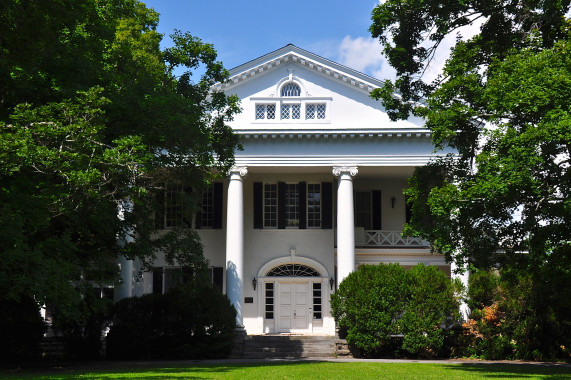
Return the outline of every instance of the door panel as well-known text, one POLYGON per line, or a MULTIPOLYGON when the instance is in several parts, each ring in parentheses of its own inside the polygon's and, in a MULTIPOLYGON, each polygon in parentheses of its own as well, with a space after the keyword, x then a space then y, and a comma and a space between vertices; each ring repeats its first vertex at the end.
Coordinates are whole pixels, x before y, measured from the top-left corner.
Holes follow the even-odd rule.
POLYGON ((309 324, 311 316, 310 309, 308 302, 308 292, 309 282, 298 283, 292 282, 293 283, 279 282, 279 332, 307 332, 309 329, 309 324))
POLYGON ((294 313, 293 305, 291 303, 291 292, 292 284, 284 283, 278 283, 279 295, 279 332, 287 332, 291 330, 292 326, 293 313, 294 313))
POLYGON ((295 295, 294 324, 294 329, 299 330, 307 330, 309 326, 309 320, 308 297, 308 283, 294 283, 295 295))

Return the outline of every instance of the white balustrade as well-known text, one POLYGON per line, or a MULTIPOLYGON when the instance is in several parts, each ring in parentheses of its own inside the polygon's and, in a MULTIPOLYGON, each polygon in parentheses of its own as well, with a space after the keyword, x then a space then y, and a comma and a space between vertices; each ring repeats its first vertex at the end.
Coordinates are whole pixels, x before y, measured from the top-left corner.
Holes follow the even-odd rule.
POLYGON ((369 247, 377 247, 382 246, 387 247, 425 247, 429 246, 429 242, 417 237, 402 237, 402 231, 376 230, 365 230, 364 246, 369 247))

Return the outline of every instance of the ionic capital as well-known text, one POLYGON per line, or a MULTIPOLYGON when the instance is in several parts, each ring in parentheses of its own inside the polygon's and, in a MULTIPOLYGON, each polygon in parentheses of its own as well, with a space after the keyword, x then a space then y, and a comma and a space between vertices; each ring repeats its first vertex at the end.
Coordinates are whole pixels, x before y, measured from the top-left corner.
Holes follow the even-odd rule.
POLYGON ((239 177, 237 178, 244 177, 248 172, 248 171, 247 167, 243 166, 233 166, 229 171, 229 176, 230 178, 235 177, 233 178, 239 177))
POLYGON ((352 177, 356 176, 358 174, 358 170, 357 166, 334 166, 332 170, 333 175, 337 177, 343 174, 347 174, 351 176, 352 177))

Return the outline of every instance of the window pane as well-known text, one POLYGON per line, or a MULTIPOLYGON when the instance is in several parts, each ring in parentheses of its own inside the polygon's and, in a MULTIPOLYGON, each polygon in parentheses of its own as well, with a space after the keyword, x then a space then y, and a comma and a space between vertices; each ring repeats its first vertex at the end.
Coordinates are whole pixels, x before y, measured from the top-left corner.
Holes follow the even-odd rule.
POLYGON ((185 219, 185 210, 184 199, 186 196, 184 189, 182 185, 171 184, 167 186, 166 192, 165 207, 165 227, 173 227, 182 226, 185 219))
POLYGON ((255 118, 258 119, 264 119, 265 117, 265 105, 256 104, 256 109, 255 118))
POLYGON ((272 283, 265 283, 265 298, 266 302, 265 309, 265 318, 268 319, 273 319, 274 304, 273 293, 274 284, 272 283))
POLYGON ((307 184, 307 227, 321 227, 321 217, 320 198, 321 184, 307 184))
POLYGON ((277 184, 264 184, 264 227, 277 227, 277 184))
POLYGON ((295 104, 293 105, 292 106, 292 119, 300 119, 301 111, 301 105, 299 104, 295 104))
POLYGON ((355 226, 362 227, 370 230, 372 225, 371 218, 371 192, 365 191, 367 192, 356 192, 355 199, 355 226))
POLYGON ((213 202, 214 196, 213 187, 210 187, 204 191, 203 196, 202 204, 201 223, 201 227, 206 228, 212 228, 213 226, 214 200, 213 202))
POLYGON ((322 306, 321 287, 321 283, 313 283, 313 308, 314 312, 313 315, 313 319, 322 319, 322 306))
POLYGON ((299 227, 299 197, 298 184, 286 184, 285 204, 285 208, 286 226, 291 227, 299 227))
POLYGON ((318 104, 317 107, 317 119, 325 119, 326 113, 326 105, 324 104, 318 104))
POLYGON ((316 111, 316 106, 313 104, 309 104, 307 105, 306 106, 306 119, 315 119, 316 111))
POLYGON ((275 108, 276 108, 275 104, 270 104, 268 105, 267 106, 267 119, 275 119, 275 108))
POLYGON ((281 119, 290 119, 291 107, 291 105, 289 104, 282 104, 281 109, 281 119))

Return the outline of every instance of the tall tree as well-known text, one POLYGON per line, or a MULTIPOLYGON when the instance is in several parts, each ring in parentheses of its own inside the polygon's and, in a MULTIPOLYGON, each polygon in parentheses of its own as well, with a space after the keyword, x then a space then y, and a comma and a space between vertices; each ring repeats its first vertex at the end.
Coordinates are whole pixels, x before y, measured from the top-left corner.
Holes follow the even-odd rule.
POLYGON ((78 300, 81 282, 111 284, 118 281, 116 256, 123 255, 149 266, 159 249, 167 253, 167 260, 184 265, 204 266, 201 244, 196 234, 189 230, 174 230, 156 239, 153 216, 160 207, 157 197, 163 190, 159 183, 178 181, 199 190, 231 166, 238 139, 227 124, 239 109, 237 99, 211 90, 213 84, 225 80, 228 74, 216 57, 214 47, 189 34, 175 31, 172 37, 175 46, 161 51, 159 46, 162 36, 156 30, 158 14, 137 0, 28 0, 8 0, 0 6, 0 300, 34 296, 39 303, 49 302, 71 309, 78 300), (117 237, 136 236, 133 242, 117 245, 117 237), (197 68, 202 73, 198 78, 191 77, 197 68), (187 69, 182 75, 176 76, 180 66, 187 69))
POLYGON ((393 118, 405 118, 413 114, 424 117, 428 128, 434 132, 434 142, 437 149, 447 146, 457 149, 458 155, 439 159, 416 172, 408 194, 415 203, 413 221, 409 229, 430 238, 436 249, 459 261, 485 266, 501 262, 516 265, 535 265, 556 249, 567 249, 570 232, 563 227, 571 218, 569 203, 569 129, 567 113, 571 104, 568 84, 571 77, 568 54, 569 22, 565 17, 570 1, 446 1, 390 0, 374 8, 371 31, 384 45, 384 52, 400 76, 393 82, 389 81, 372 95, 382 100, 393 118), (445 37, 462 27, 481 24, 479 33, 467 40, 457 39, 441 75, 430 84, 423 81, 422 74, 430 63, 439 44, 445 37))
POLYGON ((534 283, 533 307, 543 327, 550 325, 553 331, 544 330, 543 336, 558 336, 558 342, 549 342, 549 346, 569 345, 571 329, 568 321, 571 273, 571 174, 569 170, 571 155, 571 24, 567 18, 570 6, 569 0, 521 1, 389 0, 374 8, 371 33, 380 39, 390 63, 397 69, 398 80, 389 81, 372 95, 381 100, 393 118, 405 118, 411 115, 424 117, 427 127, 432 131, 436 150, 448 146, 456 149, 457 155, 437 159, 415 172, 407 192, 413 205, 413 217, 406 231, 429 239, 436 250, 463 266, 467 264, 477 268, 500 267, 532 276, 534 283), (423 80, 423 74, 444 38, 469 25, 479 27, 479 32, 467 39, 458 35, 440 76, 430 84, 423 80))

